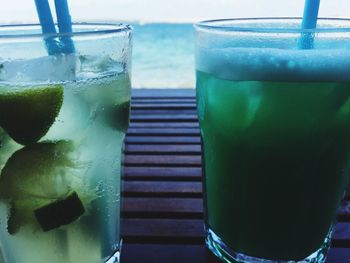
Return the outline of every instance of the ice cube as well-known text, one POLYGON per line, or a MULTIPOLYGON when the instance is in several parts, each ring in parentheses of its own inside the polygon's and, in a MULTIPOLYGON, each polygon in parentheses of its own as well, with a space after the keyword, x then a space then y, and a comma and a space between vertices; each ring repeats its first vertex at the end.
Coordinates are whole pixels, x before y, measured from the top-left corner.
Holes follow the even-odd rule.
POLYGON ((124 62, 117 61, 108 55, 102 56, 80 55, 78 60, 81 62, 80 66, 80 70, 77 76, 77 80, 90 79, 97 78, 104 74, 107 75, 111 73, 121 73, 126 71, 127 64, 124 62))
POLYGON ((60 55, 41 57, 33 59, 27 60, 18 60, 4 61, 0 62, 0 81, 15 82, 20 82, 55 81, 70 81, 75 79, 77 69, 80 69, 79 63, 80 65, 79 58, 74 54, 60 54, 60 55))
POLYGON ((126 65, 115 60, 108 55, 100 56, 93 56, 83 55, 79 57, 82 64, 83 71, 99 72, 110 71, 122 72, 125 71, 124 68, 126 65))

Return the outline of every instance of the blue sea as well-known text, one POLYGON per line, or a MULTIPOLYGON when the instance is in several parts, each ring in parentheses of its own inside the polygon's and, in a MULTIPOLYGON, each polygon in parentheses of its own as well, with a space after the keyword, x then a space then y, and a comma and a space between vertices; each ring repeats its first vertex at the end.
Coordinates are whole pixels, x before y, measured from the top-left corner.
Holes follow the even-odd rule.
POLYGON ((134 30, 133 45, 132 72, 132 83, 134 88, 194 88, 195 79, 194 56, 194 29, 192 24, 151 23, 153 24, 131 24, 134 30))

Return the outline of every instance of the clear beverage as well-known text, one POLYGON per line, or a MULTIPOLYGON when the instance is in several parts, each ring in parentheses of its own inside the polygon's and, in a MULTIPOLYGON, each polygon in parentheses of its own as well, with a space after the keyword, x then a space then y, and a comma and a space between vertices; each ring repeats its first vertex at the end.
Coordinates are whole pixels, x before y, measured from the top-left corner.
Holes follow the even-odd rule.
MULTIPOLYGON (((117 262, 120 249, 120 190, 122 147, 129 120, 130 96, 130 78, 128 62, 111 56, 87 55, 82 45, 81 54, 63 55, 59 58, 39 58, 42 67, 55 65, 57 71, 65 69, 67 65, 62 65, 61 59, 66 63, 74 62, 76 73, 68 78, 66 70, 61 73, 54 72, 49 81, 36 80, 41 77, 33 71, 31 81, 21 81, 16 73, 27 74, 23 69, 26 63, 30 69, 37 60, 4 60, 0 69, 0 113, 0 241, 5 262, 44 262, 107 262, 117 262)), ((78 51, 80 42, 77 36, 76 44, 78 51)), ((92 43, 81 43, 91 48, 92 43)), ((130 44, 127 36, 126 45, 130 44)), ((129 57, 128 50, 124 56, 129 57)))
POLYGON ((332 50, 328 44, 333 43, 316 42, 316 48, 323 44, 323 49, 309 50, 298 50, 292 46, 297 42, 297 37, 268 35, 269 40, 258 34, 250 38, 241 32, 229 36, 226 30, 224 37, 203 36, 209 32, 198 32, 197 53, 197 102, 203 149, 203 167, 205 179, 205 195, 207 244, 216 255, 229 262, 307 262, 324 262, 329 243, 329 237, 339 204, 349 180, 350 140, 350 81, 346 58, 350 58, 350 51, 342 48, 332 50), (263 47, 259 49, 259 40, 263 38, 263 47))

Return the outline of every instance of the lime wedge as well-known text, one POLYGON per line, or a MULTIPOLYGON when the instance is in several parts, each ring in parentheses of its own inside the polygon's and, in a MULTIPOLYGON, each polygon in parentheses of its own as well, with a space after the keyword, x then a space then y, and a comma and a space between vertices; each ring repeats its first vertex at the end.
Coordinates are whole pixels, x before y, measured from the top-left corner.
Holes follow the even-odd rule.
POLYGON ((0 95, 0 126, 10 135, 12 139, 21 144, 26 145, 36 142, 45 135, 55 120, 61 108, 63 100, 63 85, 53 85, 49 86, 27 89, 19 91, 1 92, 0 95))
POLYGON ((4 197, 13 200, 25 199, 34 196, 40 196, 52 198, 66 194, 68 190, 68 186, 66 180, 67 176, 65 172, 68 168, 74 168, 75 165, 69 154, 75 149, 73 143, 69 141, 58 141, 56 142, 47 142, 31 144, 17 151, 9 158, 1 172, 0 181, 0 197, 4 197))
MULTIPOLYGON (((65 200, 73 190, 80 197, 74 198, 72 202, 78 203, 77 198, 83 203, 87 203, 96 198, 95 193, 89 189, 83 180, 88 165, 75 159, 76 151, 74 144, 69 141, 58 141, 56 142, 49 142, 35 143, 27 146, 15 152, 8 160, 1 172, 0 179, 0 198, 7 201, 10 208, 10 213, 8 221, 8 231, 12 234, 16 233, 21 226, 27 224, 31 224, 42 228, 43 225, 58 226, 64 223, 47 222, 45 225, 45 217, 41 217, 39 222, 34 215, 34 211, 52 204, 48 207, 55 207, 55 203, 60 206, 60 211, 64 210, 65 204, 68 206, 67 211, 71 209, 72 204, 67 201, 62 204, 61 200, 65 200)), ((76 219, 78 215, 72 215, 72 213, 67 213, 68 219, 64 217, 64 212, 63 217, 59 220, 66 223, 71 219, 76 219)))
POLYGON ((107 123, 114 128, 125 133, 128 128, 129 123, 130 107, 130 100, 119 105, 115 105, 108 107, 107 106, 105 110, 107 115, 107 123))

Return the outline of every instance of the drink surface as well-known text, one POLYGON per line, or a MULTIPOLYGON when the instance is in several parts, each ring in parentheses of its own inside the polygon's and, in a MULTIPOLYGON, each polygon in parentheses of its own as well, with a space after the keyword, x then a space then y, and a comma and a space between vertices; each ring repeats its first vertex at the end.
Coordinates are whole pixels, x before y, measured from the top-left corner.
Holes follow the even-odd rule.
MULTIPOLYGON (((237 77, 226 78, 231 68, 231 75, 237 73, 228 61, 221 76, 218 67, 212 75, 197 69, 197 105, 203 143, 203 149, 207 210, 206 221, 210 228, 234 251, 261 258, 284 260, 301 260, 321 247, 333 221, 340 200, 348 180, 347 170, 350 154, 350 81, 325 81, 319 82, 298 80, 298 76, 282 81, 277 76, 277 80, 269 80, 273 75, 266 75, 264 80, 254 81, 254 75, 249 75, 249 79, 237 77)), ((215 62, 213 68, 208 71, 214 72, 215 62)), ((204 68, 202 63, 197 68, 204 68)))
POLYGON ((67 262, 105 262, 119 247, 119 227, 121 150, 129 119, 130 95, 130 80, 127 71, 102 76, 96 75, 91 79, 88 74, 77 81, 57 82, 53 84, 43 84, 17 85, 4 83, 0 85, 0 171, 0 236, 6 262, 67 262))

